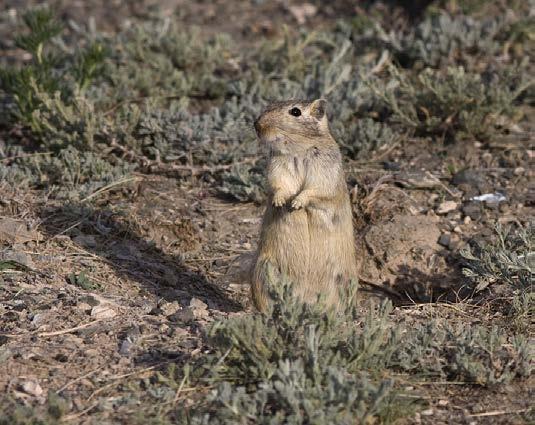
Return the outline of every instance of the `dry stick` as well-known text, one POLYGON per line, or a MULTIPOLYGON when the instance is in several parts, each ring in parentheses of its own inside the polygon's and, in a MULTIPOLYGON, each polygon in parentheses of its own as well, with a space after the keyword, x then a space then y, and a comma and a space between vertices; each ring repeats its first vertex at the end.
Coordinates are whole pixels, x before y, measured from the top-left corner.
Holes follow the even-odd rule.
POLYGON ((163 362, 156 365, 151 366, 140 370, 125 374, 120 375, 116 375, 112 377, 113 381, 101 387, 96 390, 90 395, 86 401, 88 402, 95 396, 101 392, 117 384, 117 381, 123 378, 146 372, 154 369, 169 362, 163 362))
POLYGON ((91 326, 103 320, 104 319, 95 319, 97 320, 80 325, 70 328, 62 330, 50 332, 42 332, 37 334, 37 336, 42 337, 54 336, 61 335, 74 332, 78 330, 86 328, 91 326))
MULTIPOLYGON (((435 307, 444 307, 452 309, 462 314, 467 316, 471 316, 470 314, 457 307, 453 304, 445 303, 441 303, 435 302, 437 303, 421 303, 413 305, 406 306, 402 306, 400 307, 408 309, 413 308, 424 308, 428 306, 435 307)), ((482 307, 474 306, 470 306, 469 307, 476 308, 480 308, 482 307)))
POLYGON ((178 400, 184 386, 186 379, 187 381, 188 376, 189 375, 185 374, 175 394, 173 404, 176 404, 178 400))
POLYGON ((41 337, 55 336, 74 332, 78 330, 86 328, 91 326, 103 320, 104 319, 96 319, 94 321, 74 327, 58 331, 48 332, 29 332, 21 334, 0 334, 2 336, 9 338, 15 338, 34 335, 41 337))
POLYGON ((57 233, 50 238, 51 239, 53 239, 67 232, 76 227, 82 223, 87 219, 85 218, 84 218, 75 222, 75 223, 63 230, 58 233, 57 233))
POLYGON ((119 180, 115 182, 113 182, 99 189, 81 200, 80 203, 86 202, 87 201, 99 195, 100 194, 105 192, 116 186, 118 186, 122 184, 134 181, 138 181, 142 179, 141 178, 136 176, 137 177, 131 177, 119 180))
POLYGON ((65 390, 67 388, 79 381, 86 378, 100 370, 100 368, 89 372, 75 379, 70 381, 64 385, 59 389, 58 389, 56 393, 58 394, 65 390))
POLYGON ((454 193, 443 183, 437 177, 433 175, 428 171, 427 170, 426 175, 438 183, 448 194, 454 198, 459 198, 459 194, 456 194, 454 193))
POLYGON ((46 155, 50 155, 54 153, 52 152, 36 152, 38 153, 24 154, 18 155, 10 157, 8 157, 0 159, 0 162, 8 162, 12 160, 21 158, 37 156, 46 155))
POLYGON ((466 416, 473 417, 485 417, 502 415, 511 414, 517 414, 524 413, 528 411, 529 411, 529 407, 528 409, 522 409, 514 411, 507 411, 503 410, 495 411, 484 412, 475 414, 470 414, 466 416))
POLYGON ((94 408, 98 406, 98 402, 97 402, 85 409, 80 412, 68 415, 61 418, 61 421, 64 422, 70 421, 78 418, 84 415, 94 408))

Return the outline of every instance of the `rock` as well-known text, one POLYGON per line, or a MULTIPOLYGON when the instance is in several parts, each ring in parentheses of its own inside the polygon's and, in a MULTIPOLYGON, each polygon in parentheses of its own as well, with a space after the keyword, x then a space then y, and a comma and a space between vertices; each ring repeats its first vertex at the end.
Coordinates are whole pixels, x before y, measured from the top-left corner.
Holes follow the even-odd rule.
POLYGON ((190 301, 189 306, 194 309, 202 310, 206 310, 208 308, 207 304, 200 300, 196 298, 192 298, 190 301))
POLYGON ((6 242, 10 244, 24 243, 32 241, 38 241, 42 239, 42 235, 35 230, 29 229, 25 222, 9 218, 0 218, 0 242, 6 242))
POLYGON ((158 332, 161 334, 168 334, 170 327, 164 323, 161 323, 158 328, 158 332))
POLYGON ((522 167, 516 167, 513 172, 514 175, 519 176, 523 175, 525 173, 525 169, 522 167))
POLYGON ((18 263, 16 265, 21 265, 33 269, 34 267, 34 263, 31 256, 21 251, 9 250, 0 254, 0 259, 1 261, 18 263))
POLYGON ((288 9, 293 16, 296 20, 298 24, 303 25, 307 19, 314 16, 317 12, 317 7, 310 3, 302 3, 304 4, 288 6, 288 9))
POLYGON ((174 302, 164 302, 159 305, 159 309, 161 310, 161 314, 163 314, 167 316, 173 314, 179 310, 180 306, 180 304, 176 301, 172 301, 174 302))
POLYGON ((440 236, 440 237, 438 241, 439 244, 451 250, 455 250, 458 249, 461 243, 461 239, 459 235, 456 233, 445 233, 440 236))
POLYGON ((471 201, 464 204, 461 209, 464 215, 469 217, 473 220, 477 220, 481 218, 482 214, 482 207, 481 203, 471 201))
POLYGON ((421 270, 423 274, 430 274, 429 265, 426 259, 442 249, 437 243, 441 233, 438 227, 436 217, 425 216, 399 215, 390 220, 369 226, 362 234, 357 245, 361 259, 361 279, 373 282, 383 282, 388 281, 392 284, 399 279, 399 271, 409 268, 421 270), (377 258, 382 262, 379 266, 377 258))
POLYGON ((187 323, 192 321, 195 320, 196 316, 195 317, 194 310, 190 307, 186 307, 169 316, 168 317, 169 320, 173 322, 182 322, 187 323))
POLYGON ((128 339, 123 340, 121 344, 121 346, 119 350, 119 354, 124 355, 122 356, 127 356, 131 354, 134 343, 127 338, 128 339))
POLYGON ((87 312, 91 310, 92 308, 92 306, 87 303, 83 302, 78 302, 76 305, 77 308, 82 311, 87 312))
POLYGON ((155 303, 153 301, 149 300, 144 300, 140 303, 142 304, 139 306, 140 311, 146 314, 151 314, 151 313, 156 307, 155 303))
POLYGON ((115 317, 117 313, 116 314, 115 310, 108 305, 104 304, 100 305, 98 305, 93 307, 91 311, 91 316, 95 318, 96 319, 107 319, 115 317))
POLYGON ((439 214, 443 215, 455 210, 459 207, 458 203, 454 201, 445 201, 440 204, 437 209, 437 214, 439 214))
POLYGON ((31 322, 34 327, 37 328, 44 324, 48 316, 46 313, 38 313, 34 315, 31 322))
POLYGON ((445 233, 441 235, 438 241, 439 244, 445 247, 449 247, 450 242, 451 238, 451 234, 449 233, 445 233))
POLYGON ((192 298, 190 302, 190 306, 184 308, 169 316, 168 315, 168 319, 172 321, 185 322, 190 322, 196 319, 204 319, 208 317, 209 313, 207 304, 196 298, 192 298))
POLYGON ((38 382, 34 381, 25 381, 20 385, 20 389, 27 394, 37 397, 38 397, 42 396, 44 392, 38 382))

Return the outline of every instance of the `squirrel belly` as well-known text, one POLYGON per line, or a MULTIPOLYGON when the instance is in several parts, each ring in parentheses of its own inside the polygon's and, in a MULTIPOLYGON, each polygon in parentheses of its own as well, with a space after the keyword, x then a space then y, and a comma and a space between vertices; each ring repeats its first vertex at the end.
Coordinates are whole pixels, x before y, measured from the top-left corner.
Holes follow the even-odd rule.
POLYGON ((270 276, 270 270, 288 279, 293 285, 294 294, 306 302, 315 302, 320 294, 328 305, 338 306, 340 289, 356 276, 357 263, 353 235, 352 213, 343 170, 340 150, 330 134, 325 114, 325 101, 317 100, 312 102, 294 101, 280 102, 269 107, 254 124, 260 139, 268 145, 271 154, 268 159, 267 178, 270 193, 262 224, 257 254, 253 266, 251 280, 251 297, 258 310, 265 311, 269 301, 269 285, 277 283, 278 277, 270 276))

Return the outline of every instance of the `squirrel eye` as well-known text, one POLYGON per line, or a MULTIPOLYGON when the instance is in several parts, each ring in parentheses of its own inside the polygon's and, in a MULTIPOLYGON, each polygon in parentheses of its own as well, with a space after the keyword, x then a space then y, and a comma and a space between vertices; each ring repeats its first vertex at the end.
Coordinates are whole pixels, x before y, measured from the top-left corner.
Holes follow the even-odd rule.
POLYGON ((301 115, 301 110, 299 108, 295 107, 289 111, 290 115, 297 117, 301 115))

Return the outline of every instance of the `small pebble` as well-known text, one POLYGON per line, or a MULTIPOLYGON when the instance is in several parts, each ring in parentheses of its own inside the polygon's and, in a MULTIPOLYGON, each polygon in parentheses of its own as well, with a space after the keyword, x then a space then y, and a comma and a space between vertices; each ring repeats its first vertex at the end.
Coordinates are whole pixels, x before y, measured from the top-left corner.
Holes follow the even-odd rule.
POLYGON ((440 204, 437 209, 437 214, 446 214, 457 209, 458 207, 458 203, 454 201, 445 201, 440 204))
POLYGON ((438 241, 439 244, 445 247, 448 247, 450 243, 451 238, 451 234, 447 233, 443 233, 440 237, 438 241))
POLYGON ((117 313, 109 306, 105 305, 98 305, 93 307, 91 311, 91 316, 97 319, 106 319, 115 317, 117 313))
POLYGON ((25 382, 21 384, 21 390, 26 393, 33 396, 38 397, 39 397, 44 394, 42 393, 44 392, 38 382, 34 381, 25 381, 25 382))
POLYGON ((206 310, 208 307, 208 305, 199 299, 197 298, 192 298, 190 301, 189 306, 194 309, 206 310))

